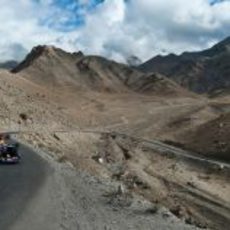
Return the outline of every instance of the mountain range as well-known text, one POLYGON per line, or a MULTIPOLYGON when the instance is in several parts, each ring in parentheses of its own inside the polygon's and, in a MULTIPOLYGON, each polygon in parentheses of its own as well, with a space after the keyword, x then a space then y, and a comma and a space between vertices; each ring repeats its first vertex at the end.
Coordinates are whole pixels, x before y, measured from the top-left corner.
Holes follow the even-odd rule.
POLYGON ((0 69, 4 69, 11 70, 16 67, 19 63, 17 61, 11 60, 12 61, 8 61, 0 63, 0 69))
POLYGON ((48 85, 58 87, 68 87, 69 89, 82 91, 91 90, 101 92, 132 92, 144 94, 159 94, 163 95, 190 94, 189 92, 178 85, 173 81, 158 73, 143 73, 140 71, 126 65, 97 56, 85 56, 82 52, 74 53, 69 53, 57 48, 50 46, 37 46, 28 54, 24 61, 12 70, 12 73, 21 73, 26 76, 30 80, 41 85, 48 85))
POLYGON ((230 87, 230 37, 227 37, 226 39, 206 50, 198 52, 185 52, 180 55, 170 54, 166 56, 161 56, 159 55, 138 66, 138 69, 146 73, 152 72, 156 72, 164 75, 173 80, 182 86, 188 89, 197 93, 211 93, 217 90, 224 90, 230 87))
POLYGON ((170 54, 166 56, 159 55, 141 64, 139 59, 135 56, 130 57, 128 61, 129 65, 118 63, 99 56, 85 56, 82 52, 74 53, 69 53, 56 47, 46 46, 40 46, 34 47, 24 60, 20 63, 13 61, 8 61, 0 64, 0 68, 11 70, 14 73, 24 72, 30 78, 37 83, 42 84, 63 85, 69 86, 76 89, 91 89, 99 91, 118 92, 132 91, 142 93, 150 93, 158 91, 161 92, 163 87, 168 93, 185 92, 185 88, 196 93, 203 94, 217 95, 230 92, 230 62, 230 37, 227 38, 208 49, 202 51, 192 52, 185 52, 180 55, 170 54))

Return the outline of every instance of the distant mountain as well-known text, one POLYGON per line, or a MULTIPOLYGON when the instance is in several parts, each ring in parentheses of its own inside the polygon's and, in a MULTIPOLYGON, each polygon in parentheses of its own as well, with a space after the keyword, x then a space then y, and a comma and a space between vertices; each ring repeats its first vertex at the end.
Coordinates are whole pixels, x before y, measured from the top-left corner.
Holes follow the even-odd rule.
POLYGON ((25 60, 12 70, 13 73, 21 73, 29 79, 38 84, 42 85, 60 87, 64 87, 68 86, 68 89, 81 90, 91 90, 103 92, 132 92, 149 94, 172 95, 184 94, 189 96, 189 93, 172 81, 159 74, 146 74, 139 71, 126 65, 114 62, 98 56, 85 56, 82 52, 74 53, 68 53, 58 48, 47 46, 39 46, 34 48, 28 55, 25 60))
POLYGON ((218 90, 224 88, 230 88, 230 36, 221 42, 215 45, 211 48, 200 52, 186 52, 180 55, 176 55, 172 54, 165 56, 157 56, 142 64, 137 68, 145 73, 150 72, 157 72, 162 74, 175 81, 180 84, 180 85, 198 93, 207 93, 218 90))
POLYGON ((127 64, 130 66, 135 67, 141 65, 142 61, 140 60, 141 59, 136 56, 130 56, 127 60, 127 64))
POLYGON ((1 63, 0 64, 0 68, 5 69, 11 70, 11 69, 15 68, 18 64, 18 62, 16 61, 11 60, 13 61, 9 61, 1 63))

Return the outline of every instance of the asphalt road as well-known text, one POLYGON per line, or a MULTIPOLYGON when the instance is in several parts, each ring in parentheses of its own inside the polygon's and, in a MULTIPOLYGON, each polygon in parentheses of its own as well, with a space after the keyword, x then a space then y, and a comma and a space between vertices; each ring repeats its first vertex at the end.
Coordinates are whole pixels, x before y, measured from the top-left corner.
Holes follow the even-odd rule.
POLYGON ((19 164, 13 165, 4 165, 0 164, 0 230, 7 230, 20 216, 26 206, 40 188, 42 184, 45 180, 49 168, 47 163, 37 154, 32 150, 24 145, 20 145, 19 151, 22 156, 22 160, 19 164))
POLYGON ((151 148, 160 152, 161 153, 165 153, 169 154, 173 156, 178 156, 182 158, 188 159, 203 163, 207 165, 210 165, 219 167, 221 169, 226 169, 230 170, 230 164, 225 162, 223 162, 216 160, 208 158, 203 157, 196 153, 183 150, 179 148, 175 147, 171 145, 166 144, 162 142, 154 140, 151 141, 142 139, 144 144, 150 148, 151 148))

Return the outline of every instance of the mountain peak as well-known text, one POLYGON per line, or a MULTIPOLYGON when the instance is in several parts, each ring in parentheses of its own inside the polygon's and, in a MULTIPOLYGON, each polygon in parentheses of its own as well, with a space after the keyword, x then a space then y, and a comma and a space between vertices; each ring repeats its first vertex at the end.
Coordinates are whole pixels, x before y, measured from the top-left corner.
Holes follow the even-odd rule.
POLYGON ((42 45, 38 45, 40 46, 37 46, 33 48, 32 49, 30 53, 26 56, 25 60, 20 63, 17 67, 12 70, 13 73, 16 73, 27 67, 28 67, 37 59, 42 55, 46 53, 52 52, 50 51, 54 49, 48 46, 42 45))
POLYGON ((44 45, 40 45, 35 47, 32 49, 32 53, 33 51, 36 52, 40 52, 43 53, 41 52, 51 53, 56 52, 54 51, 58 49, 57 48, 53 46, 44 45))
POLYGON ((53 57, 63 55, 61 56, 68 54, 68 55, 70 54, 66 52, 61 49, 54 46, 42 45, 37 45, 39 46, 35 46, 22 62, 15 68, 11 71, 14 73, 20 72, 22 70, 30 66, 37 60, 41 57, 53 57))
POLYGON ((29 55, 32 57, 39 57, 41 55, 53 55, 57 52, 61 52, 59 51, 63 52, 62 50, 54 46, 44 45, 39 45, 35 47, 31 50, 31 51, 29 55))
POLYGON ((132 67, 135 67, 141 65, 142 62, 139 57, 138 57, 134 55, 133 55, 129 57, 128 56, 127 63, 128 65, 132 67))

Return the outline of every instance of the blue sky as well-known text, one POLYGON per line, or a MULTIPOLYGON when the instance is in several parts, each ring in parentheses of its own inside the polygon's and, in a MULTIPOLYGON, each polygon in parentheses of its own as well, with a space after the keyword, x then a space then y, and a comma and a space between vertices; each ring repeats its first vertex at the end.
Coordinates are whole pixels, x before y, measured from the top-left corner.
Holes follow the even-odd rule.
MULTIPOLYGON (((104 0, 93 0, 85 1, 79 0, 81 1, 75 0, 54 0, 47 4, 47 8, 52 8, 53 10, 53 15, 46 15, 40 22, 41 24, 57 30, 59 30, 67 32, 75 29, 81 26, 84 26, 85 22, 85 15, 89 13, 95 9, 98 5, 104 2, 104 0), (67 15, 64 20, 59 20, 59 16, 56 15, 67 15)), ((38 4, 38 6, 44 4, 44 1, 39 0, 35 0, 38 4)))
POLYGON ((223 2, 223 1, 227 1, 225 0, 209 0, 209 1, 211 4, 212 5, 223 2))
MULTIPOLYGON (((60 21, 56 19, 59 18, 54 16, 52 18, 46 17, 41 20, 41 23, 55 29, 59 30, 68 31, 73 30, 81 26, 84 26, 85 22, 85 18, 86 14, 92 12, 98 5, 103 4, 105 0, 52 0, 48 5, 47 3, 47 7, 52 7, 56 9, 55 11, 54 11, 56 15, 65 13, 69 15, 68 16, 64 21, 60 21)), ((229 0, 206 0, 212 5, 214 5, 229 0)), ((34 0, 40 5, 44 4, 44 1, 40 0, 34 0)))
POLYGON ((229 35, 230 27, 230 0, 187 0, 185 5, 185 0, 20 0, 14 1, 4 0, 0 0, 0 21, 5 23, 0 23, 0 61, 11 59, 21 60, 32 47, 41 44, 54 45, 71 52, 81 50, 87 54, 95 54, 100 55, 123 62, 131 55, 135 55, 145 60, 159 54, 176 53, 180 53, 186 50, 192 51, 206 48, 229 35))

